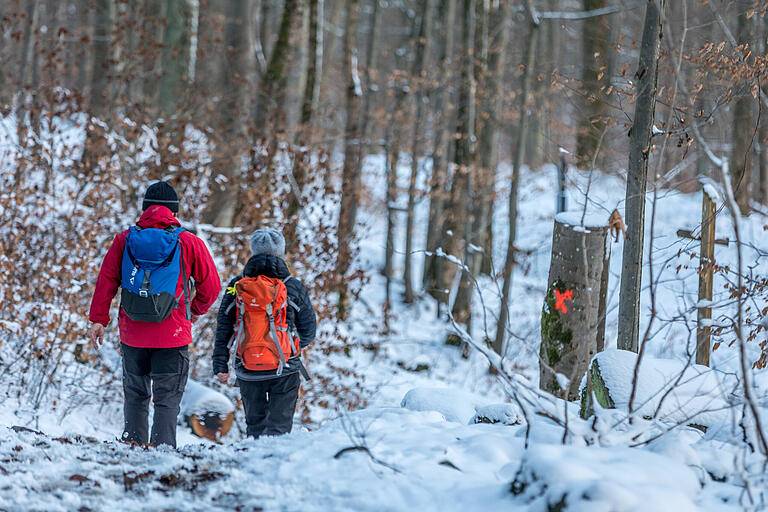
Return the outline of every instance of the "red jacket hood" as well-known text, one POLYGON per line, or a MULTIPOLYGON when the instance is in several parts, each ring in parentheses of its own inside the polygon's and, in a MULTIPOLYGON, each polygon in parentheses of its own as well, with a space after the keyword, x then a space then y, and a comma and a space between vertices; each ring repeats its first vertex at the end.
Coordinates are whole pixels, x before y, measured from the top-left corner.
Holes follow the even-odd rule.
POLYGON ((180 226, 180 222, 166 206, 154 205, 147 208, 141 216, 137 224, 142 228, 156 228, 163 229, 169 226, 180 226))

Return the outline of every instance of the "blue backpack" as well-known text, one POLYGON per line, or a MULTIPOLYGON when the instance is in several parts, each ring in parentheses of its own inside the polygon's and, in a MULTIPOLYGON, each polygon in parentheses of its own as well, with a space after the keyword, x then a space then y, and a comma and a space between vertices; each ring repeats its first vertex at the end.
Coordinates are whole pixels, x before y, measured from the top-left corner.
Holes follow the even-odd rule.
POLYGON ((183 229, 170 226, 165 229, 147 228, 132 226, 127 236, 122 260, 121 307, 130 319, 136 321, 159 323, 167 319, 178 306, 180 297, 175 296, 179 275, 183 274, 183 291, 187 320, 191 319, 189 300, 188 280, 184 263, 183 247, 178 238, 183 229))

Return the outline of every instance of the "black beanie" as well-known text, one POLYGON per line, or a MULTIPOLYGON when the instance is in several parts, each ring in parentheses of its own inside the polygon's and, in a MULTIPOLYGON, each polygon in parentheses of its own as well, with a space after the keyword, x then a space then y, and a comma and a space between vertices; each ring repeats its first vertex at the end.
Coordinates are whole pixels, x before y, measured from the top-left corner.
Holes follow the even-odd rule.
POLYGON ((148 187, 145 194, 142 206, 142 210, 145 210, 151 206, 156 205, 164 206, 168 208, 174 213, 178 213, 179 204, 179 200, 176 192, 171 185, 164 181, 160 181, 153 184, 148 187))

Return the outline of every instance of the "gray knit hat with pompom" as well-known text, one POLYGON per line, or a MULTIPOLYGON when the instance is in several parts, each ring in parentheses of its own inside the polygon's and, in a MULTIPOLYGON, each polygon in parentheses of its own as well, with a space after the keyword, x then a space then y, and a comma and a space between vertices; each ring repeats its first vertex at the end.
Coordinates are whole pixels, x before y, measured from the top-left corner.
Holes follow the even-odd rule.
POLYGON ((285 256, 285 239, 281 232, 271 228, 263 228, 255 231, 250 240, 250 247, 253 255, 266 254, 276 256, 281 258, 285 256))

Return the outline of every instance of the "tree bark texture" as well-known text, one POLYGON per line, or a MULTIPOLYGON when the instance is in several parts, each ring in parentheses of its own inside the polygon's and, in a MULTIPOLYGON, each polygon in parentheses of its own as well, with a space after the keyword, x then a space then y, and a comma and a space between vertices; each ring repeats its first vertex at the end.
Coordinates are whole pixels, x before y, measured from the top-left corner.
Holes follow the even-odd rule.
MULTIPOLYGON (((454 161, 456 167, 451 188, 449 212, 446 220, 447 246, 447 253, 467 263, 470 243, 467 238, 471 232, 471 224, 470 209, 473 173, 475 163, 475 58, 476 0, 464 0, 462 16, 464 40, 458 106, 458 123, 456 133, 454 161)), ((471 316, 472 279, 468 272, 452 265, 444 270, 447 282, 453 281, 454 276, 459 272, 459 285, 452 309, 453 314, 457 322, 467 324, 471 316)))
POLYGON ((413 230, 416 200, 416 188, 419 171, 419 159, 423 142, 424 133, 423 124, 425 101, 426 76, 430 68, 433 14, 434 8, 434 0, 422 0, 422 19, 416 46, 416 57, 414 61, 414 68, 411 74, 417 91, 415 95, 416 109, 413 125, 412 138, 411 165, 409 181, 406 229, 404 273, 405 293, 404 302, 413 303, 415 299, 412 273, 413 269, 413 230))
POLYGON ((639 334, 640 296, 642 280, 643 253, 648 162, 655 111, 660 43, 662 35, 661 16, 660 10, 664 10, 665 0, 649 0, 646 9, 638 69, 635 76, 637 96, 635 105, 634 120, 630 133, 630 144, 625 206, 625 220, 627 227, 623 251, 619 306, 618 348, 638 352, 639 334))
POLYGON ((540 388, 568 400, 578 399, 580 378, 587 371, 591 358, 603 347, 608 276, 606 269, 610 262, 609 246, 607 242, 608 226, 582 226, 569 224, 566 219, 573 216, 572 212, 558 215, 554 222, 552 253, 547 290, 541 318, 540 377, 540 388), (564 375, 569 381, 567 386, 563 387, 557 378, 557 374, 564 375))
MULTIPOLYGON (((311 132, 311 125, 314 113, 317 107, 320 81, 322 70, 323 37, 322 30, 322 8, 323 0, 309 0, 309 32, 307 66, 307 78, 303 96, 300 123, 305 133, 311 132)), ((308 135, 300 142, 305 145, 308 140, 308 135)))
POLYGON ((287 91, 288 66, 294 53, 292 49, 292 39, 296 39, 293 32, 300 32, 301 22, 302 0, 286 0, 280 22, 277 39, 272 49, 265 73, 260 82, 254 121, 255 134, 262 136, 268 134, 270 130, 278 132, 285 127, 286 110, 285 106, 287 91))
POLYGON ((485 81, 484 111, 479 131, 479 140, 480 178, 477 184, 476 200, 474 204, 474 216, 473 231, 475 242, 483 251, 472 255, 472 271, 476 275, 482 272, 490 275, 492 270, 493 229, 492 222, 494 208, 496 175, 499 159, 499 145, 501 130, 501 115, 503 111, 504 83, 504 72, 506 68, 507 45, 509 45, 511 4, 504 1, 497 11, 490 16, 491 23, 490 32, 499 34, 496 43, 491 45, 488 57, 488 68, 485 81))
POLYGON ((351 262, 352 254, 351 245, 353 241, 360 193, 361 179, 360 157, 361 153, 359 130, 362 92, 357 59, 357 31, 359 12, 359 0, 350 0, 347 5, 347 21, 344 40, 344 77, 347 82, 346 99, 346 112, 344 160, 342 174, 341 200, 337 233, 338 243, 337 276, 339 280, 340 301, 339 306, 340 316, 344 316, 346 309, 346 292, 343 283, 351 262))
POLYGON ((187 0, 166 0, 166 10, 162 57, 162 77, 160 81, 159 96, 159 111, 161 116, 168 117, 179 114, 179 110, 181 103, 187 95, 190 74, 189 65, 190 29, 191 10, 187 0))
POLYGON ((93 46, 94 55, 92 63, 90 97, 91 113, 97 117, 103 115, 105 107, 109 100, 108 96, 109 88, 107 79, 109 70, 109 58, 110 54, 112 21, 111 17, 112 9, 112 0, 96 0, 96 19, 94 27, 93 46))
POLYGON ((223 7, 226 22, 224 26, 224 47, 225 58, 221 59, 223 84, 221 95, 223 99, 218 106, 220 134, 217 139, 218 155, 217 167, 225 180, 217 184, 209 207, 204 218, 207 222, 217 226, 229 226, 233 225, 238 199, 238 178, 242 171, 248 140, 248 132, 247 125, 251 108, 251 78, 255 63, 253 49, 253 24, 245 22, 252 14, 253 0, 244 0, 237 2, 227 2, 223 7))
MULTIPOLYGON (((756 138, 753 116, 753 108, 754 100, 748 87, 741 94, 736 100, 733 113, 732 149, 730 157, 731 167, 731 180, 736 200, 742 215, 748 215, 751 211, 752 166, 753 160, 752 145, 756 138)), ((741 0, 737 3, 739 11, 736 37, 739 44, 746 46, 742 52, 745 56, 751 49, 753 44, 755 20, 758 16, 753 16, 747 20, 747 11, 754 3, 746 0, 741 0)))
POLYGON ((511 288, 513 268, 515 260, 518 207, 519 176, 525 160, 525 154, 528 117, 532 99, 531 88, 535 62, 538 27, 538 23, 530 22, 522 81, 523 90, 521 95, 520 112, 520 117, 518 125, 516 146, 513 151, 514 161, 509 194, 508 240, 503 274, 504 278, 499 316, 493 347, 495 351, 503 356, 509 309, 509 296, 511 288))
MULTIPOLYGON (((603 118, 605 114, 604 89, 607 84, 606 62, 607 44, 606 38, 609 33, 607 16, 599 16, 582 21, 582 77, 584 100, 582 115, 577 137, 577 152, 576 157, 578 165, 585 168, 591 165, 602 133, 605 125, 603 118)), ((583 0, 583 7, 585 11, 600 9, 606 7, 606 0, 583 0)))
MULTIPOLYGON (((450 142, 454 124, 450 87, 443 87, 439 89, 436 111, 440 112, 434 152, 429 195, 430 199, 426 248, 427 253, 424 264, 423 285, 426 291, 441 303, 447 303, 448 297, 444 290, 447 288, 444 278, 444 262, 442 258, 434 256, 434 252, 444 243, 444 206, 447 196, 446 185, 449 174, 450 142)), ((447 0, 444 6, 445 10, 443 28, 445 34, 444 53, 441 68, 441 83, 450 83, 453 75, 454 33, 457 0, 447 0)))

